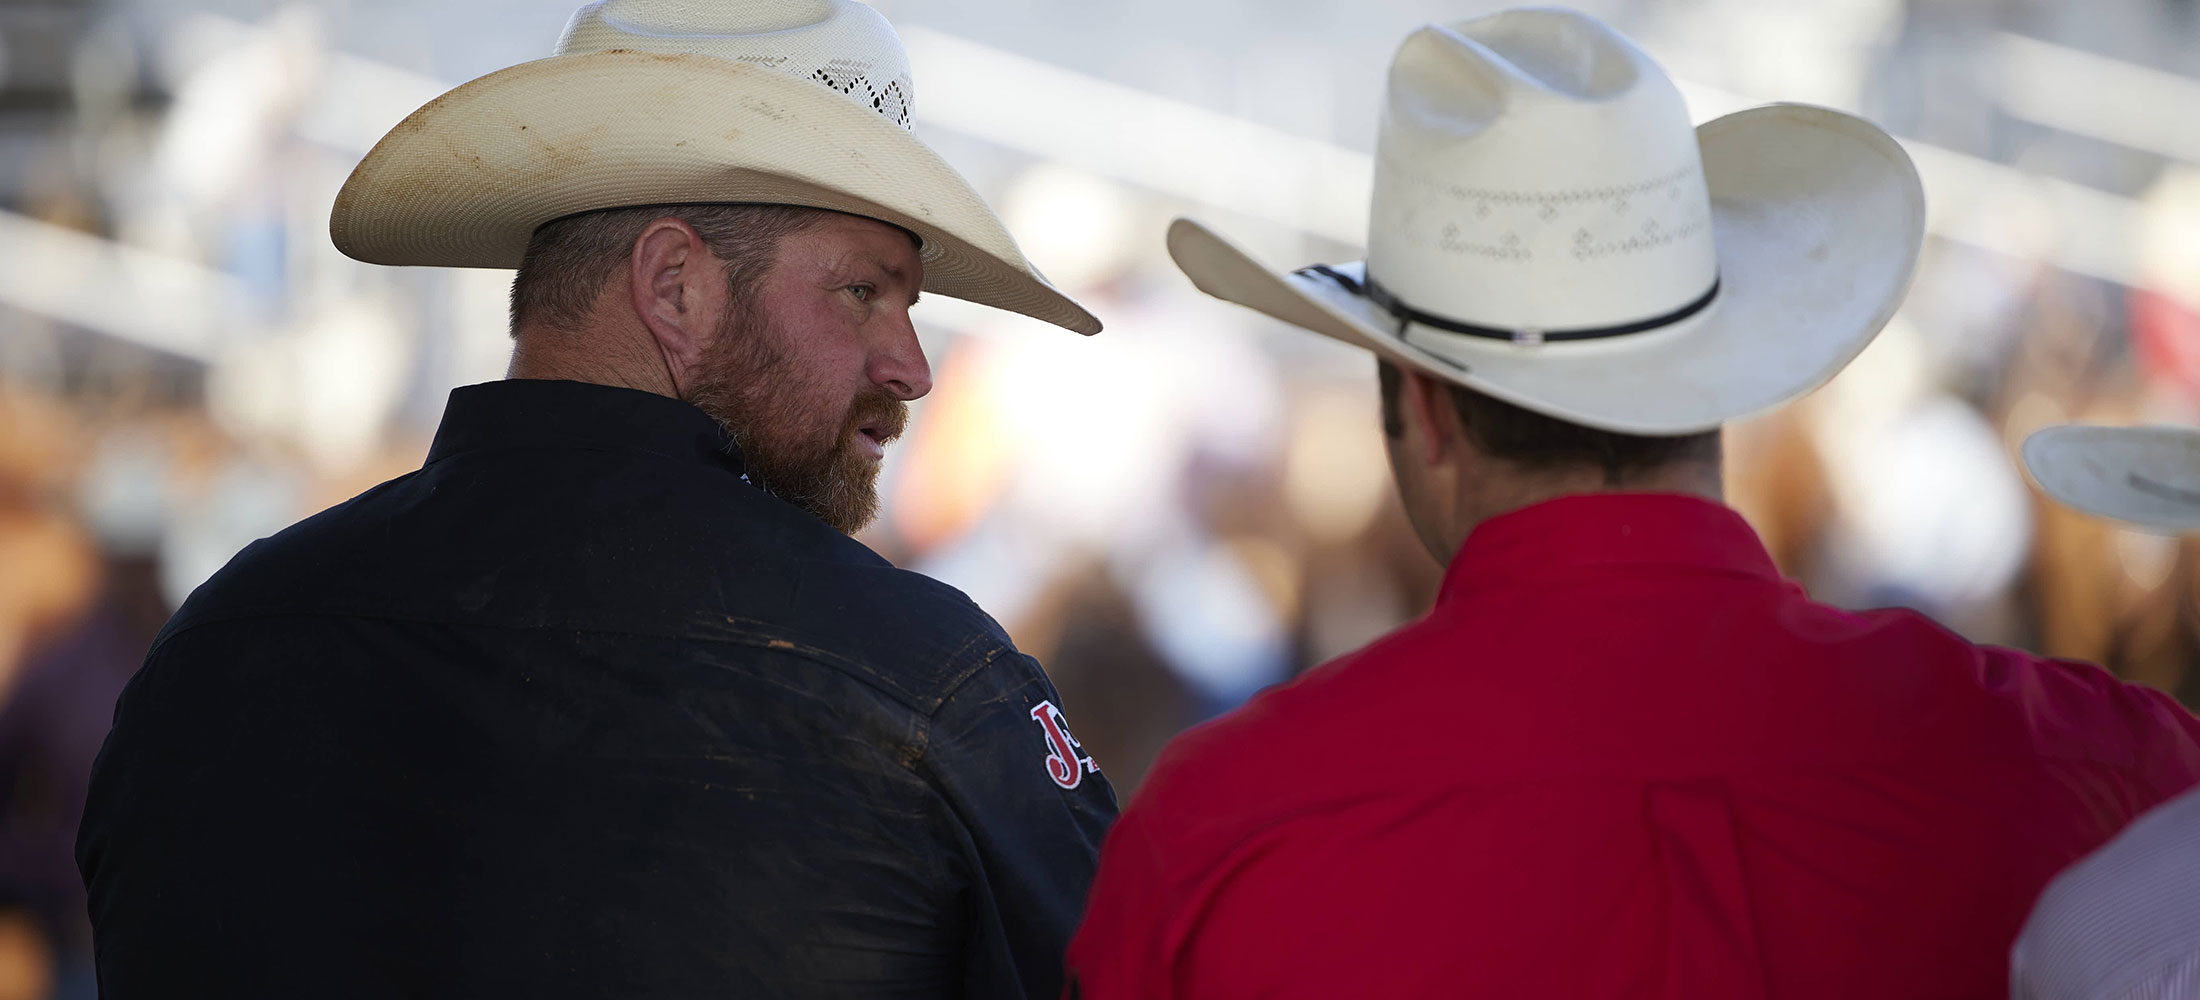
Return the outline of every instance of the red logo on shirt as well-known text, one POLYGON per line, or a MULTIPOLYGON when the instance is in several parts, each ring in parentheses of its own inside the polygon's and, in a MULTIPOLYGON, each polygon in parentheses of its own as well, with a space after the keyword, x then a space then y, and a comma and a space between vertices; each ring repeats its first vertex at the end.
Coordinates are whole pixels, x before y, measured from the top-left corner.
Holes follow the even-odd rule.
POLYGON ((1050 700, 1040 704, 1029 714, 1043 729, 1049 750, 1046 762, 1048 773, 1057 785, 1065 789, 1076 789, 1086 772, 1098 773, 1098 766, 1091 757, 1081 755, 1081 746, 1070 732, 1062 713, 1050 700))

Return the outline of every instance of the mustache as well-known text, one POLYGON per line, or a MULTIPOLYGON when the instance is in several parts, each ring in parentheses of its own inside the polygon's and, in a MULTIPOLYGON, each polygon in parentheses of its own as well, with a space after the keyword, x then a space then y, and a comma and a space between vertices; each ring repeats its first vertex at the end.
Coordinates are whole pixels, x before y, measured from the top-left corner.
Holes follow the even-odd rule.
POLYGON ((908 404, 882 389, 874 388, 860 395, 852 402, 842 437, 859 429, 869 428, 883 445, 901 437, 907 427, 909 410, 908 404))

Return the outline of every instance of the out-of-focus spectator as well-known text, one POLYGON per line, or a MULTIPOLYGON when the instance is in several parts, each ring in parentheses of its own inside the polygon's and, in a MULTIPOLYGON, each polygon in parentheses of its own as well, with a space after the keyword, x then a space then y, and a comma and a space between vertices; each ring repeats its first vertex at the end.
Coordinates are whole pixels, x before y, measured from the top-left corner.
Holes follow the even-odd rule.
MULTIPOLYGON (((2200 809, 2200 789, 2188 791, 2136 820, 2112 842, 2057 877, 2042 893, 2011 954, 2012 996, 2020 1000, 2164 1000, 2200 994, 2200 809)), ((2190 535, 2200 527, 2200 432, 2175 428, 2056 427, 2031 436, 2024 445, 2024 459, 2044 492, 2085 516, 2117 520, 2152 531, 2190 535)))
POLYGON ((1095 567, 1072 565, 1050 586, 1016 629, 1024 649, 1044 664, 1067 704, 1076 705, 1080 738, 1095 760, 1105 761, 1111 781, 1119 788, 1136 787, 1164 743, 1197 717, 1191 694, 1146 637, 1130 599, 1109 575, 1095 567))
POLYGON ((0 894, 32 914, 52 949, 60 997, 92 996, 91 942, 84 889, 73 859, 73 847, 93 764, 122 687, 137 668, 168 610, 159 590, 157 564, 141 556, 109 559, 98 600, 63 631, 35 644, 0 715, 0 894))
MULTIPOLYGON (((95 543, 71 518, 63 491, 78 433, 54 403, 0 383, 0 705, 0 997, 91 996, 89 926, 71 850, 89 773, 122 682, 139 661, 149 630, 126 626, 110 598, 119 592, 121 574, 102 570, 95 543)), ((153 622, 166 615, 156 597, 152 602, 153 622)))

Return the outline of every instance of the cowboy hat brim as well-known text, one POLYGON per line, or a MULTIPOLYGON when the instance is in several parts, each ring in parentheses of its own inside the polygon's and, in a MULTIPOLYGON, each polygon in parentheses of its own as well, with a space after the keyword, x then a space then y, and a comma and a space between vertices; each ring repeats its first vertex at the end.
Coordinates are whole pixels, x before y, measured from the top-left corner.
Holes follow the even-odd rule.
POLYGON ((416 111, 375 145, 346 182, 335 203, 329 227, 336 246, 350 257, 377 264, 516 268, 535 229, 557 218, 605 208, 692 203, 751 203, 808 206, 870 217, 907 229, 922 240, 926 291, 1006 309, 1089 335, 1102 329, 1095 317, 1049 283, 1023 255, 1001 222, 966 180, 920 140, 881 115, 820 84, 745 63, 699 55, 615 50, 532 61, 467 82, 416 111))
MULTIPOLYGON (((1720 267, 1720 291, 1709 309, 1663 329, 1602 339, 1528 345, 1419 328, 1404 329, 1394 315, 1330 277, 1273 271, 1201 224, 1181 218, 1169 230, 1168 247, 1177 264, 1200 290, 1547 415, 1602 429, 1651 436, 1698 432, 1790 400, 1824 383, 1862 351, 1893 314, 1906 292, 1922 242, 1925 198, 1915 167, 1893 138, 1863 119, 1823 108, 1779 103, 1709 121, 1697 129, 1720 267)), ((1364 262, 1333 269, 1364 286, 1364 262)))
POLYGON ((2031 434, 2021 448, 2025 466, 2041 490, 2060 503, 2083 512, 2158 533, 2173 534, 2200 531, 2200 431, 2178 427, 2059 426, 2031 434))

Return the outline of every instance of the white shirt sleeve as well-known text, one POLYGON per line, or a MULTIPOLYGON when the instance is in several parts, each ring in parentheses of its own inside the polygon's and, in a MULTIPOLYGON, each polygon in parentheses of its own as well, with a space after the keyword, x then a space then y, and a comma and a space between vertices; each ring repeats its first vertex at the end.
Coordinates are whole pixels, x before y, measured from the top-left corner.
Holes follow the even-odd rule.
POLYGON ((2148 812, 2100 850, 2064 871, 2044 891, 2011 953, 2011 990, 2014 1000, 2145 1000, 2200 997, 2200 789, 2191 790, 2148 812))

